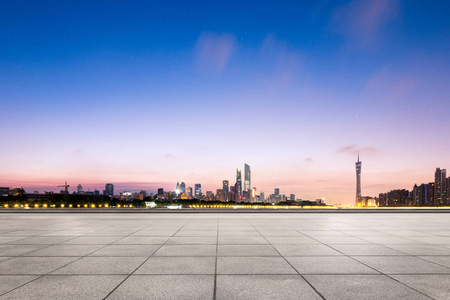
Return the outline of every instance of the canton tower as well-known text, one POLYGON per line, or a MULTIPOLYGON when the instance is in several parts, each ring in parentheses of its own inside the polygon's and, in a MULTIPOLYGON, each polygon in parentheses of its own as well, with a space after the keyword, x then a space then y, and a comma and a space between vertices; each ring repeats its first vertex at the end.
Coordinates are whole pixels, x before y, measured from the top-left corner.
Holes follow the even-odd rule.
POLYGON ((357 205, 361 198, 361 167, 362 163, 359 158, 359 151, 358 153, 358 161, 355 163, 356 167, 356 194, 355 205, 357 205))

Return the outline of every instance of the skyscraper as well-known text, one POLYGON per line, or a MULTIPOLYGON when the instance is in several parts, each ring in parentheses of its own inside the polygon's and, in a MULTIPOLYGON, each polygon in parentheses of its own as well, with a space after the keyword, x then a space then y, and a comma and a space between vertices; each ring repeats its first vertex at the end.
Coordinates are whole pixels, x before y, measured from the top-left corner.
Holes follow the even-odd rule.
POLYGON ((359 152, 358 154, 358 160, 355 164, 356 168, 356 194, 355 205, 357 205, 361 198, 361 167, 362 163, 359 158, 359 152))
POLYGON ((445 203, 446 201, 446 169, 444 169, 436 168, 435 176, 434 197, 435 205, 441 205, 445 203))
POLYGON ((83 192, 83 189, 81 184, 80 183, 77 187, 77 193, 80 194, 83 192))
POLYGON ((237 170, 236 177, 236 184, 238 188, 238 190, 236 190, 236 193, 238 193, 238 196, 242 196, 242 186, 241 173, 241 169, 238 168, 237 170))
POLYGON ((244 164, 244 189, 245 191, 249 191, 251 188, 251 175, 250 166, 248 164, 244 164))
POLYGON ((186 193, 186 185, 183 181, 180 185, 180 192, 182 193, 186 193))
POLYGON ((229 181, 227 180, 223 180, 223 191, 225 195, 225 199, 228 199, 229 189, 229 181))
POLYGON ((158 193, 156 194, 161 195, 165 194, 164 193, 164 192, 163 188, 158 188, 158 193))
POLYGON ((201 195, 201 184, 195 184, 195 197, 200 197, 201 195))
POLYGON ((104 195, 107 196, 113 197, 114 195, 114 185, 110 183, 107 183, 105 186, 104 195))

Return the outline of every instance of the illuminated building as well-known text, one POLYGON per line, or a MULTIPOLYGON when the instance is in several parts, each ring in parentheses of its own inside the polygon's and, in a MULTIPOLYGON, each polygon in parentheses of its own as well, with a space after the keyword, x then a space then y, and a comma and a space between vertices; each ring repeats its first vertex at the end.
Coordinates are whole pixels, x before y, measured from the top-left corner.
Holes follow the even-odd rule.
POLYGON ((193 194, 192 191, 193 191, 192 187, 188 187, 186 191, 186 192, 188 199, 192 199, 193 194))
POLYGON ((447 199, 446 198, 446 169, 444 169, 436 168, 435 174, 434 191, 434 205, 441 205, 445 203, 447 199))
POLYGON ((225 195, 225 199, 228 199, 229 187, 229 181, 227 180, 223 180, 223 191, 225 195))
POLYGON ((358 204, 361 198, 361 167, 362 163, 359 158, 359 152, 358 155, 358 161, 355 163, 356 167, 356 194, 355 205, 359 205, 358 204))
POLYGON ((241 173, 241 169, 238 168, 236 174, 236 184, 238 189, 236 190, 236 194, 240 196, 242 196, 242 184, 241 173))
POLYGON ((435 205, 435 182, 431 182, 427 185, 427 189, 426 202, 425 204, 431 206, 435 205))
POLYGON ((248 164, 244 164, 244 191, 248 191, 251 190, 251 175, 250 166, 248 164))
POLYGON ((263 202, 265 201, 265 194, 262 190, 260 193, 260 201, 263 202))
POLYGON ((186 185, 183 181, 180 185, 180 192, 182 193, 186 193, 186 185))
POLYGON ((202 193, 201 192, 201 184, 195 184, 195 197, 200 197, 202 193))

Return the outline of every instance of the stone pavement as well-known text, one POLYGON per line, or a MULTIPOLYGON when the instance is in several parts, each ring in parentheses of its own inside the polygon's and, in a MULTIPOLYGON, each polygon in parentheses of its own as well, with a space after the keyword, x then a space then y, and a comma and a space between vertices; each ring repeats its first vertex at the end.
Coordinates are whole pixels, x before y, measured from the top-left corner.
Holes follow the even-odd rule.
POLYGON ((346 299, 450 299, 450 214, 370 213, 262 214, 229 213, 225 214, 116 214, 112 213, 86 214, 5 214, 0 215, 0 299, 346 299))

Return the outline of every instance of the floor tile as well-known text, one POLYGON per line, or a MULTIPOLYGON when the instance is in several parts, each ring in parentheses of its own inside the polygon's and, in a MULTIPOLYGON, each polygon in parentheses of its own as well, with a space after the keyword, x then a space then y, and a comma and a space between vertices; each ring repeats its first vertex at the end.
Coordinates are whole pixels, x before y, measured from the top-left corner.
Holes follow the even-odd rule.
POLYGON ((6 261, 0 262, 0 275, 10 274, 27 275, 42 274, 46 274, 71 262, 77 259, 77 257, 16 257, 6 261))
POLYGON ((37 276, 25 275, 0 275, 0 295, 2 295, 12 290, 33 280, 39 277, 37 276))
POLYGON ((217 266, 217 274, 297 274, 297 272, 288 264, 284 258, 280 257, 218 257, 217 266))
POLYGON ((153 256, 216 256, 216 245, 163 245, 153 256))
POLYGON ((246 299, 264 300, 279 299, 287 300, 291 299, 318 300, 322 298, 298 275, 217 275, 217 300, 246 299))
POLYGON ((186 274, 215 274, 216 257, 154 257, 150 257, 134 274, 179 274, 177 275, 186 274))
POLYGON ((450 299, 450 275, 416 275, 392 275, 393 278, 405 284, 410 287, 415 289, 435 299, 440 300, 446 300, 450 299))
POLYGON ((122 284, 107 298, 108 300, 123 299, 132 299, 137 300, 141 299, 145 300, 150 299, 181 299, 185 300, 196 299, 202 300, 213 299, 214 289, 214 275, 132 275, 122 284))
POLYGON ((343 256, 333 256, 329 257, 323 256, 322 257, 286 257, 289 263, 301 274, 380 274, 376 271, 351 258, 343 256))
POLYGON ((155 253, 156 250, 160 248, 160 245, 126 245, 114 244, 112 245, 102 246, 102 248, 90 254, 89 256, 120 257, 148 257, 155 253))
POLYGON ((1 297, 2 300, 11 299, 9 300, 38 299, 72 299, 89 300, 104 299, 126 276, 109 275, 83 276, 56 276, 50 275, 42 277, 15 290, 1 297))
POLYGON ((450 274, 450 268, 443 267, 433 263, 415 257, 407 256, 354 256, 355 259, 383 273, 388 274, 433 274, 446 273, 450 274))
POLYGON ((145 257, 84 257, 57 270, 51 274, 66 274, 81 275, 102 274, 113 275, 118 274, 123 275, 130 274, 140 266, 146 259, 145 257))
POLYGON ((346 300, 396 300, 400 299, 417 300, 428 299, 430 298, 384 275, 305 275, 305 279, 310 282, 317 291, 327 299, 346 300))
POLYGON ((218 245, 218 256, 280 256, 280 254, 276 251, 274 247, 270 245, 218 245))

